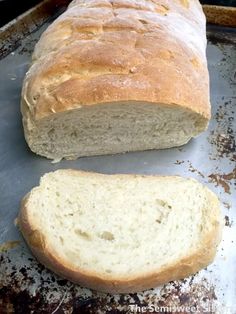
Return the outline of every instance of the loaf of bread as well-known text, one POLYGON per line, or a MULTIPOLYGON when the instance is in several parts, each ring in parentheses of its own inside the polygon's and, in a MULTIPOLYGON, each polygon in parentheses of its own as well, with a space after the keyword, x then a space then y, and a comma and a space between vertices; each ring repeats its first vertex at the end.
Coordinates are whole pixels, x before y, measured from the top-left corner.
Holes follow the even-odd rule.
POLYGON ((69 170, 59 170, 42 176, 39 187, 34 188, 23 200, 18 220, 20 228, 33 253, 41 263, 63 277, 90 288, 111 293, 122 293, 139 291, 156 286, 169 281, 186 277, 207 266, 213 260, 220 237, 222 221, 217 197, 208 189, 195 180, 178 177, 167 177, 132 175, 107 175, 69 170))
POLYGON ((25 137, 31 150, 50 159, 74 159, 81 156, 108 154, 130 151, 167 148, 182 145, 206 129, 210 117, 209 82, 205 50, 206 46, 205 18, 199 0, 74 0, 65 13, 55 20, 42 35, 34 50, 33 62, 25 78, 22 93, 22 109, 25 137))

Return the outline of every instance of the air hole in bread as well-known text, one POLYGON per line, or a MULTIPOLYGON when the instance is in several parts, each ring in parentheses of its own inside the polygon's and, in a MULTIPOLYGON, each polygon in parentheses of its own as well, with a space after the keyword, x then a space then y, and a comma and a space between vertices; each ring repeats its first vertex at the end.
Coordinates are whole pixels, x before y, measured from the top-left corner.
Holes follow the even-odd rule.
POLYGON ((167 209, 172 209, 172 206, 165 201, 160 199, 156 199, 157 204, 161 206, 162 207, 169 208, 167 209))
POLYGON ((69 135, 73 138, 77 138, 78 136, 77 132, 75 131, 74 131, 69 135))
POLYGON ((169 215, 170 211, 172 208, 172 206, 167 202, 161 199, 156 199, 158 213, 158 217, 155 220, 155 222, 160 224, 164 222, 163 221, 167 219, 169 215))
POLYGON ((77 235, 87 240, 91 240, 91 236, 86 232, 81 230, 82 229, 75 229, 74 231, 76 235, 77 235))
POLYGON ((114 240, 114 236, 111 232, 106 231, 102 232, 99 236, 100 238, 106 240, 110 241, 114 240))
POLYGON ((53 128, 49 130, 48 133, 49 137, 52 137, 55 133, 55 128, 53 128))
POLYGON ((40 95, 37 93, 38 94, 33 95, 33 101, 35 101, 35 102, 39 99, 40 95))
POLYGON ((59 237, 61 244, 64 244, 64 240, 61 236, 59 237))
POLYGON ((109 269, 104 270, 107 272, 105 273, 111 273, 113 272, 109 269))

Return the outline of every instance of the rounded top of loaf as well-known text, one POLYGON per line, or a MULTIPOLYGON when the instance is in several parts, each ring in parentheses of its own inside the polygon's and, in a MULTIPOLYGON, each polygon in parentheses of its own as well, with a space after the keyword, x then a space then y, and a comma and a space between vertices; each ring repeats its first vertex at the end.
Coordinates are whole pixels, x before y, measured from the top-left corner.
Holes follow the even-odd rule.
POLYGON ((59 112, 64 112, 86 106, 108 103, 136 101, 178 106, 191 110, 207 118, 210 116, 209 91, 209 82, 205 51, 206 46, 205 25, 205 18, 198 0, 144 0, 140 1, 128 0, 74 0, 63 14, 51 24, 41 37, 35 48, 33 59, 33 63, 26 76, 22 93, 23 101, 33 118, 37 120, 59 112))

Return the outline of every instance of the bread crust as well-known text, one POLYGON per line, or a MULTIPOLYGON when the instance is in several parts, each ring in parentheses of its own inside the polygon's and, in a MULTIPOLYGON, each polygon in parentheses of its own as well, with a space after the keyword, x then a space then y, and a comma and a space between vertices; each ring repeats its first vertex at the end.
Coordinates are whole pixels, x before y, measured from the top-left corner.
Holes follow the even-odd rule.
POLYGON ((209 87, 209 80, 205 52, 206 43, 205 32, 205 18, 198 0, 147 0, 138 2, 125 0, 95 0, 91 1, 75 0, 71 4, 66 12, 61 15, 43 34, 34 51, 33 63, 25 78, 22 93, 22 112, 25 120, 30 120, 32 124, 36 121, 60 112, 64 113, 72 109, 106 103, 112 103, 126 101, 139 101, 160 104, 175 105, 191 110, 208 119, 210 118, 209 87))
MULTIPOLYGON (((62 277, 68 279, 73 282, 95 290, 111 293, 129 293, 141 291, 175 280, 182 279, 197 272, 211 263, 215 256, 217 248, 221 238, 222 226, 223 219, 221 218, 219 202, 216 196, 208 189, 208 201, 211 212, 211 219, 214 223, 212 229, 208 230, 199 246, 198 250, 189 253, 189 255, 175 263, 162 268, 156 272, 142 273, 141 269, 139 275, 127 276, 112 279, 110 275, 100 275, 94 272, 82 270, 74 267, 56 253, 43 234, 38 228, 36 221, 30 219, 29 214, 30 209, 27 203, 33 191, 39 187, 36 187, 23 198, 21 205, 21 209, 18 218, 18 224, 21 231, 33 254, 37 259, 41 263, 62 277)), ((65 170, 76 176, 88 176, 86 172, 75 170, 65 170)), ((155 178, 155 176, 142 176, 144 177, 155 178)), ((116 175, 119 176, 134 176, 132 175, 116 175)))
POLYGON ((203 4, 203 10, 207 18, 207 22, 210 23, 214 24, 227 26, 232 27, 236 27, 236 8, 234 7, 230 7, 215 5, 209 5, 205 4, 204 6, 203 4))

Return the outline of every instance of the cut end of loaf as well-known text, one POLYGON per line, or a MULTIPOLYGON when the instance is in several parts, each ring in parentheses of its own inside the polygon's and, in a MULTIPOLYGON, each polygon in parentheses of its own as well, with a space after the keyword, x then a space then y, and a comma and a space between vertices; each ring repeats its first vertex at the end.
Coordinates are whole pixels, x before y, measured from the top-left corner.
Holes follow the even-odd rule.
POLYGON ((183 145, 206 128, 210 115, 209 88, 209 77, 206 56, 206 39, 205 18, 199 1, 193 0, 165 1, 164 5, 159 1, 113 0, 99 1, 78 1, 73 2, 64 13, 49 26, 36 45, 33 56, 33 62, 24 80, 22 92, 22 108, 25 136, 31 150, 42 156, 57 160, 63 158, 73 159, 83 156, 120 153, 131 151, 168 148, 183 145))
POLYGON ((153 149, 162 149, 184 145, 193 137, 205 130, 208 124, 208 119, 198 114, 175 105, 156 104, 137 102, 125 102, 113 104, 103 104, 71 110, 66 113, 53 114, 46 118, 34 121, 27 115, 23 118, 26 139, 32 151, 47 158, 59 160, 63 158, 72 159, 85 156, 101 155, 153 149))
POLYGON ((133 292, 150 288, 168 281, 185 277, 196 272, 210 263, 214 257, 219 239, 221 219, 218 199, 214 194, 195 180, 178 177, 160 177, 133 175, 106 175, 68 170, 61 170, 46 174, 41 180, 40 186, 32 190, 24 202, 19 217, 19 224, 25 238, 37 258, 45 265, 60 275, 72 281, 94 289, 109 292, 133 292))

